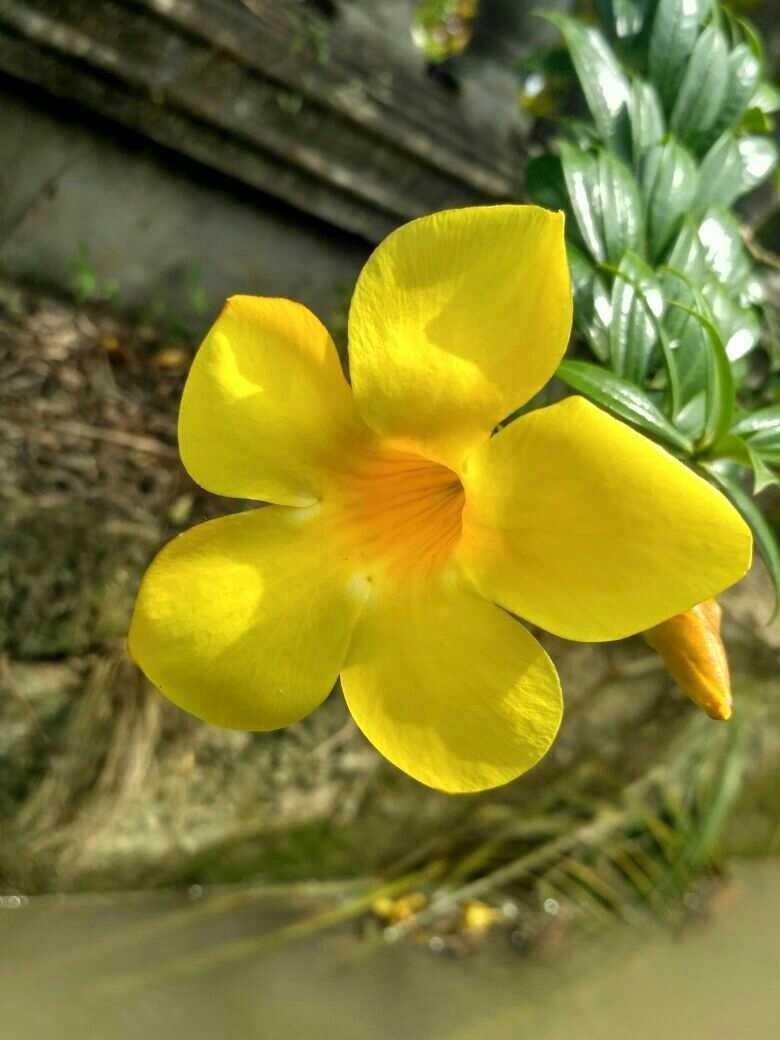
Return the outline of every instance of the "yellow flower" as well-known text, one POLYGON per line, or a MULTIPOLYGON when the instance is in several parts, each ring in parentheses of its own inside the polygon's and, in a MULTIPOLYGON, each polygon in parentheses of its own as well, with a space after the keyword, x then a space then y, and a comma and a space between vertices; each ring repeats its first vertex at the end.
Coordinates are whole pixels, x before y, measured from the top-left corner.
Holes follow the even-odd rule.
POLYGON ((750 531, 723 497, 665 451, 579 397, 525 414, 491 437, 495 426, 533 396, 556 371, 570 334, 571 298, 561 216, 536 207, 509 205, 439 212, 401 227, 376 249, 358 279, 349 317, 351 387, 345 380, 329 333, 307 309, 286 299, 231 298, 196 356, 183 395, 178 427, 184 465, 199 484, 219 494, 274 503, 197 526, 171 541, 151 564, 139 593, 129 638, 131 654, 166 697, 203 719, 237 729, 270 730, 300 720, 324 700, 339 676, 349 709, 364 734, 390 761, 427 785, 451 792, 475 791, 506 783, 534 765, 547 751, 558 730, 562 708, 558 676, 546 652, 513 614, 570 640, 611 640, 645 630, 711 596, 740 578, 750 564, 750 531))

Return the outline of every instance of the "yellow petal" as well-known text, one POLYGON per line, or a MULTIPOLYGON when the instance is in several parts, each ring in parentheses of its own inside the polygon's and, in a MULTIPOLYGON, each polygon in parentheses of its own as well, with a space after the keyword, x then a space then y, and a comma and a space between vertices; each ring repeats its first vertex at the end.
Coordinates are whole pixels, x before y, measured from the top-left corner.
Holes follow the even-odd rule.
POLYGON ((718 593, 744 576, 750 564, 752 543, 749 528, 721 494, 662 449, 582 398, 573 397, 520 418, 469 457, 462 475, 466 497, 459 559, 483 594, 513 612, 565 638, 587 641, 613 640, 648 628, 718 593))
POLYGON ((326 469, 342 453, 354 430, 352 398, 329 334, 316 317, 304 307, 289 300, 244 296, 230 298, 196 355, 183 392, 179 420, 179 443, 183 463, 194 480, 214 493, 292 505, 309 504, 321 496, 326 469))
POLYGON ((308 510, 268 507, 207 522, 180 535, 163 548, 146 573, 138 596, 129 637, 130 654, 150 679, 173 702, 204 720, 234 729, 269 730, 289 724, 311 712, 332 690, 344 657, 360 602, 346 589, 346 580, 321 533, 322 522, 308 510))
POLYGON ((448 792, 472 792, 504 784, 532 767, 547 751, 558 730, 562 709, 560 687, 555 669, 539 643, 519 624, 444 573, 433 579, 378 588, 357 624, 342 678, 344 694, 355 721, 372 744, 395 765, 426 785, 448 792))
POLYGON ((678 615, 643 633, 645 639, 660 655, 669 673, 683 692, 713 719, 726 720, 732 716, 732 705, 730 678, 727 654, 720 633, 721 609, 715 600, 708 600, 678 615))
POLYGON ((572 304, 563 233, 563 215, 532 206, 504 205, 445 211, 413 221, 391 234, 374 252, 358 279, 349 317, 351 379, 360 414, 374 430, 439 461, 456 466, 469 446, 485 438, 493 427, 537 392, 556 371, 570 334, 572 304))

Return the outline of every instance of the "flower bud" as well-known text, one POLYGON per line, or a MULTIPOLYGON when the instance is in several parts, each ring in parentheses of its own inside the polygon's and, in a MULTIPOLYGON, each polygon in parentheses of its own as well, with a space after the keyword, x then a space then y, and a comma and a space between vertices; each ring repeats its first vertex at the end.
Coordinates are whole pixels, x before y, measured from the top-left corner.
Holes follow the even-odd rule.
POLYGON ((728 720, 732 714, 732 702, 729 669, 726 651, 720 635, 721 609, 716 600, 711 599, 697 605, 690 610, 678 615, 643 633, 645 640, 661 657, 667 670, 683 692, 713 719, 728 720))

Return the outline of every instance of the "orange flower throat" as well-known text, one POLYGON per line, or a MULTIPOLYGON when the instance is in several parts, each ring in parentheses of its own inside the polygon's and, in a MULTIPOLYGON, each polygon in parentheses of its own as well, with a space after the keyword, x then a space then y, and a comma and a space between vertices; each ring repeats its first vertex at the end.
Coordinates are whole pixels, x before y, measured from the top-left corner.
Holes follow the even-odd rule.
POLYGON ((349 554, 359 565, 367 565, 369 576, 378 565, 386 572, 408 575, 411 571, 427 573, 446 562, 460 538, 464 500, 463 486, 455 472, 440 464, 410 453, 383 449, 363 453, 352 469, 344 474, 339 485, 337 509, 338 525, 343 531, 349 554))

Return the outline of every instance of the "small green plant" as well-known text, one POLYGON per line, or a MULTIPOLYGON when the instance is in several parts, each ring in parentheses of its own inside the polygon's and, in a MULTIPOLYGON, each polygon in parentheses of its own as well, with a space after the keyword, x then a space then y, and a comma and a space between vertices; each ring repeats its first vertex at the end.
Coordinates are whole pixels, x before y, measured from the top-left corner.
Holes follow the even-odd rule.
POLYGON ((764 290, 733 204, 774 173, 778 153, 768 134, 780 94, 766 79, 761 41, 748 23, 711 0, 596 0, 603 31, 579 19, 559 14, 545 15, 562 34, 591 119, 558 118, 559 135, 551 150, 528 163, 526 189, 535 202, 567 212, 567 245, 574 289, 576 340, 593 359, 567 358, 557 374, 567 385, 662 444, 724 492, 748 522, 780 598, 780 553, 777 538, 754 495, 778 481, 780 461, 780 404, 771 394, 772 352, 763 341, 764 290), (744 483, 744 474, 752 472, 752 495, 744 483))
POLYGON ((119 291, 118 283, 112 279, 103 279, 99 277, 92 260, 89 248, 83 241, 70 262, 70 282, 74 298, 78 304, 105 302, 110 302, 116 299, 119 291))

